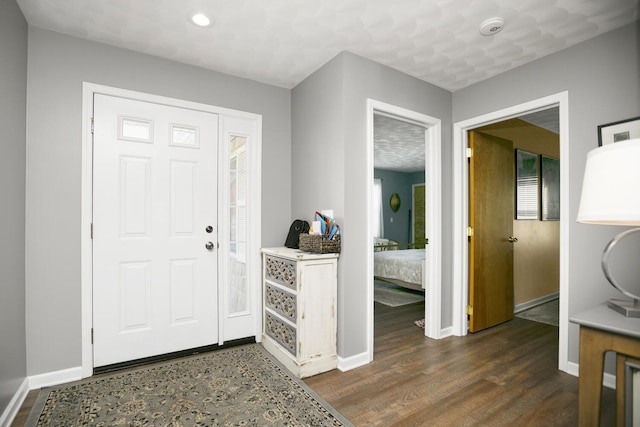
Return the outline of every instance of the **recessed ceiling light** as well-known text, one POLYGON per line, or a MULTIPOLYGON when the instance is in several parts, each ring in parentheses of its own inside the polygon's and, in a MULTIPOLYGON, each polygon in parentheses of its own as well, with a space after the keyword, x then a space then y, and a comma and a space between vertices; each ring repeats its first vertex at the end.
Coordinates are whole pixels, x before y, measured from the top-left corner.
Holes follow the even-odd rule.
POLYGON ((485 36, 494 35, 501 31, 504 26, 504 20, 499 17, 495 17, 485 20, 480 26, 480 33, 485 36))
POLYGON ((192 16, 191 19, 194 24, 201 27, 206 27, 210 25, 211 24, 211 20, 205 15, 201 13, 199 13, 192 16))

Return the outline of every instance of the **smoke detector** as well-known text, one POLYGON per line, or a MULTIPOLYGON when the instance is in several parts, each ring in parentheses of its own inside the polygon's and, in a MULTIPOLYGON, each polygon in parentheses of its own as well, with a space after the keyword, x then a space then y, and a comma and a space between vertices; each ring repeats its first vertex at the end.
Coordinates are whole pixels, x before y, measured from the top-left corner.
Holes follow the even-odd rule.
POLYGON ((496 17, 485 20, 481 25, 479 30, 482 35, 486 36, 495 35, 503 29, 504 25, 504 20, 499 17, 496 17))

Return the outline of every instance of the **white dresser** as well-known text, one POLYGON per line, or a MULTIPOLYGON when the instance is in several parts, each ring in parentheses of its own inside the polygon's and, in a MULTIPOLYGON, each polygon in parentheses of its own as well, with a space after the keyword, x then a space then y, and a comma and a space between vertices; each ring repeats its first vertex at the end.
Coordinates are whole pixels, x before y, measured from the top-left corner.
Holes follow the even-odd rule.
POLYGON ((263 346, 297 376, 303 378, 337 368, 336 348, 337 274, 337 259, 339 254, 313 254, 283 247, 276 248, 263 248, 263 346))

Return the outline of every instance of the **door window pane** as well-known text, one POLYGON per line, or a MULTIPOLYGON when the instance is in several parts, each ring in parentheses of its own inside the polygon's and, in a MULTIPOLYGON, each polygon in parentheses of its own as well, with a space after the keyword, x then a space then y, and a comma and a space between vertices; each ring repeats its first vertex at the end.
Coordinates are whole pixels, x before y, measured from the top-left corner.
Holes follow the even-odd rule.
POLYGON ((229 167, 230 175, 229 190, 230 244, 229 248, 230 260, 229 274, 230 278, 229 310, 230 314, 248 311, 248 291, 246 274, 247 270, 247 193, 247 138, 242 136, 232 136, 228 139, 230 156, 229 167))

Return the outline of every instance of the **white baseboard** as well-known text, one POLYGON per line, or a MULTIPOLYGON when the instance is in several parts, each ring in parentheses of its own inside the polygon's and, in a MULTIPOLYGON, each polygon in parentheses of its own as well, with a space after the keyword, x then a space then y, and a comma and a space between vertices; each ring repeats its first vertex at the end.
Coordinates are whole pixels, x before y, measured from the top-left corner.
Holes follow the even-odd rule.
POLYGON ((545 303, 559 298, 559 292, 555 292, 526 302, 518 304, 514 307, 514 314, 524 311, 528 309, 545 303))
POLYGON ((353 356, 346 358, 338 357, 337 363, 338 361, 337 367, 340 371, 345 372, 365 365, 370 363, 369 357, 367 352, 363 352, 363 353, 353 356))
POLYGON ((578 377, 579 375, 579 365, 576 363, 572 362, 568 362, 567 364, 567 368, 566 373, 567 373, 573 376, 578 377))
POLYGON ((21 407, 29 391, 29 383, 27 378, 25 378, 20 386, 9 403, 7 407, 4 411, 0 416, 0 427, 10 427, 13 421, 21 407))
POLYGON ((452 327, 442 328, 440 334, 439 339, 441 339, 449 337, 453 335, 453 327, 451 326, 452 327))
POLYGON ((37 389, 50 386, 57 385, 82 379, 82 367, 77 367, 36 375, 28 377, 30 390, 37 389))
POLYGON ((78 367, 36 375, 25 378, 13 397, 5 410, 0 416, 0 427, 9 427, 13 421, 23 403, 29 391, 49 386, 57 385, 78 380, 82 378, 82 367, 78 367))
MULTIPOLYGON (((605 372, 603 376, 603 385, 611 389, 616 389, 616 376, 605 372)), ((579 364, 572 362, 568 362, 567 369, 567 373, 576 377, 579 377, 579 364)))

